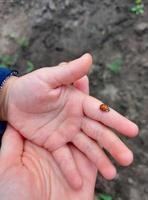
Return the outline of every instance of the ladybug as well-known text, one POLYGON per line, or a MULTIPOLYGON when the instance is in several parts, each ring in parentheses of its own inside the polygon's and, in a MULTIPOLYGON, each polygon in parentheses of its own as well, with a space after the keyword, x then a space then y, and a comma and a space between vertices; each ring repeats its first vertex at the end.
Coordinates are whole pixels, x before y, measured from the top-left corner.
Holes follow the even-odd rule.
POLYGON ((104 112, 109 112, 110 110, 108 105, 106 104, 101 104, 100 106, 100 110, 104 112))

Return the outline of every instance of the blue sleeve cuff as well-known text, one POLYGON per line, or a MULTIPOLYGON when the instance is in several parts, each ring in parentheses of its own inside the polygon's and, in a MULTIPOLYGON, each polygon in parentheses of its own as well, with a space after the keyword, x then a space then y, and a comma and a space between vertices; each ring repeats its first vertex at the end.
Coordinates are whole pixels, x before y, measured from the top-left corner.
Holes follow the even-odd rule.
POLYGON ((0 122, 0 147, 1 145, 1 141, 7 126, 7 122, 0 122))
MULTIPOLYGON (((15 70, 13 70, 3 67, 5 66, 0 66, 0 89, 2 88, 4 84, 7 79, 8 78, 12 76, 17 76, 18 74, 19 73, 15 70)), ((0 121, 0 143, 1 145, 1 140, 4 133, 6 129, 7 123, 8 122, 0 121)))
POLYGON ((0 122, 0 135, 3 135, 6 129, 7 123, 5 122, 0 122))
POLYGON ((5 68, 1 66, 0 67, 0 87, 2 87, 6 79, 11 76, 17 76, 18 74, 18 73, 16 70, 12 70, 7 68, 5 68))

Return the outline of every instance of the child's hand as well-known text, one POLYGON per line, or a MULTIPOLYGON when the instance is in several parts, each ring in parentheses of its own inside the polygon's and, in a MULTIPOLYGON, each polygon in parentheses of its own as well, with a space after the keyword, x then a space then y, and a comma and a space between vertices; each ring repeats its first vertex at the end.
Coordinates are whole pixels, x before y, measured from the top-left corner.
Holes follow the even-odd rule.
MULTIPOLYGON (((39 145, 44 147, 50 151, 56 152, 61 147, 70 141, 91 160, 95 164, 102 175, 107 179, 111 179, 115 176, 116 172, 115 168, 102 149, 102 147, 108 151, 120 164, 125 166, 130 164, 133 159, 133 154, 121 141, 110 128, 112 128, 124 135, 131 137, 137 135, 138 129, 136 125, 125 118, 115 111, 110 108, 110 112, 102 112, 99 108, 102 102, 82 92, 72 85, 76 81, 87 74, 92 62, 91 55, 87 54, 80 58, 71 62, 66 65, 49 68, 43 68, 14 80, 13 84, 8 87, 7 108, 8 108, 7 119, 11 125, 20 132, 26 138, 39 145)), ((67 174, 68 169, 62 166, 65 166, 62 156, 56 159, 60 164, 61 169, 67 174)))

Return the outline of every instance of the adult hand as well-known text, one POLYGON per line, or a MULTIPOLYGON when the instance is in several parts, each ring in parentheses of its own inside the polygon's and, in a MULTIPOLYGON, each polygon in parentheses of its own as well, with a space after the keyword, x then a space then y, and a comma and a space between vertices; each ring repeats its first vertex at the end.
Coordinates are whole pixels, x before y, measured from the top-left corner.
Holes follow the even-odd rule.
MULTIPOLYGON (((82 92, 72 85, 74 82, 86 75, 90 68, 92 62, 92 58, 88 53, 80 58, 69 63, 61 67, 43 68, 16 79, 8 81, 8 85, 6 106, 8 111, 7 114, 7 119, 11 125, 21 133, 27 139, 49 150, 55 152, 66 143, 71 142, 93 162, 104 177, 111 180, 116 174, 116 169, 104 152, 101 147, 105 148, 120 164, 125 166, 130 164, 134 158, 132 153, 110 128, 114 129, 124 135, 131 137, 135 136, 138 132, 138 129, 136 125, 128 120, 112 109, 108 112, 102 112, 99 108, 102 102, 82 92)), ((57 161, 63 172, 67 175, 67 168, 65 169, 62 164, 61 154, 58 159, 56 155, 57 161)))
POLYGON ((59 198, 63 200, 93 200, 94 189, 97 170, 91 162, 79 151, 71 145, 69 145, 72 154, 75 160, 83 180, 83 185, 81 189, 77 190, 72 189, 67 183, 55 161, 51 153, 48 151, 34 144, 29 141, 23 139, 21 135, 15 130, 11 127, 9 125, 3 137, 1 150, 0 153, 0 199, 3 200, 9 199, 14 200, 59 200, 59 198))

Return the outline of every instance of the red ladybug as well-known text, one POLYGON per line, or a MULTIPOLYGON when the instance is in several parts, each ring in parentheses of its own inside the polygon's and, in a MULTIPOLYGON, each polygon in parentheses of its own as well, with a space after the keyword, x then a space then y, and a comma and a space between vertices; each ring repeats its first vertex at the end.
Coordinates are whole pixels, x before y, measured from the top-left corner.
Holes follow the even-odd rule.
POLYGON ((106 104, 101 104, 100 106, 100 110, 105 112, 109 112, 110 110, 108 105, 106 104))

